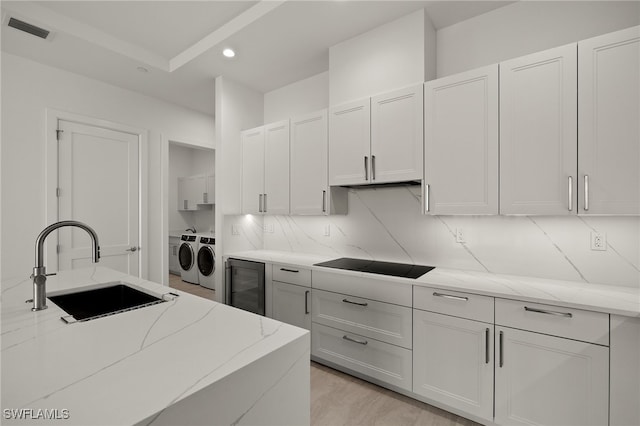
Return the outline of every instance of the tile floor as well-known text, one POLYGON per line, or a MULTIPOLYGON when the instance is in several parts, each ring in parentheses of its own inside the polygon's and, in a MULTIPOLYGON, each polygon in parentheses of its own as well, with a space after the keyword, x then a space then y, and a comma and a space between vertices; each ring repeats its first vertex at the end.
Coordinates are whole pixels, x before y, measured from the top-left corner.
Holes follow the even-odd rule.
MULTIPOLYGON (((436 426, 473 426, 478 425, 469 420, 399 394, 311 361, 311 426, 376 425, 411 426, 431 425, 436 426)), ((215 291, 193 284, 183 282, 178 275, 170 274, 170 287, 215 301, 215 291)))

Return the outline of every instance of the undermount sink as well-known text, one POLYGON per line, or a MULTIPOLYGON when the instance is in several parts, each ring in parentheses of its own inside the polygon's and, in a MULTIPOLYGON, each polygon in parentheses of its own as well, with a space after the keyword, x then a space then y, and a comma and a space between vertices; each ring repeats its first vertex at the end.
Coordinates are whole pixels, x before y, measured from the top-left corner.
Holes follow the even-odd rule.
POLYGON ((141 308, 164 302, 164 299, 134 288, 124 282, 117 281, 104 284, 96 288, 49 296, 48 299, 65 311, 69 316, 61 318, 66 322, 87 321, 106 316, 141 308))

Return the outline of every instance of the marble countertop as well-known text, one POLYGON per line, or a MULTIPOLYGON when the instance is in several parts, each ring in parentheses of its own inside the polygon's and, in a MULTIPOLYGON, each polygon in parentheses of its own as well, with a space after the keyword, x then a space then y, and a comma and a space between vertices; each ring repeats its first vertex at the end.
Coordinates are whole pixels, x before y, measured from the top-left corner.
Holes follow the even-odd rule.
POLYGON ((640 317, 640 288, 634 288, 601 284, 554 280, 539 278, 450 269, 438 267, 415 280, 367 273, 313 266, 313 264, 336 258, 300 253, 264 250, 256 250, 225 254, 226 257, 290 265, 340 274, 366 276, 372 279, 382 279, 388 282, 426 286, 503 298, 575 308, 633 317, 640 317))
MULTIPOLYGON (((179 295, 172 300, 147 307, 85 322, 66 324, 60 318, 67 314, 48 299, 48 309, 32 313, 26 299, 33 297, 30 279, 7 280, 2 282, 2 409, 48 409, 65 410, 69 418, 58 422, 66 424, 87 425, 155 424, 155 419, 171 406, 220 381, 228 387, 230 376, 278 351, 281 361, 283 348, 293 349, 292 360, 308 363, 310 334, 305 330, 120 273, 102 266, 62 272, 47 279, 47 293, 121 280, 153 294, 162 295, 170 291, 179 295)), ((34 422, 8 419, 4 416, 3 424, 29 424, 34 422)), ((253 377, 250 386, 257 388, 260 381, 253 377)), ((246 401, 252 408, 256 401, 246 401)))

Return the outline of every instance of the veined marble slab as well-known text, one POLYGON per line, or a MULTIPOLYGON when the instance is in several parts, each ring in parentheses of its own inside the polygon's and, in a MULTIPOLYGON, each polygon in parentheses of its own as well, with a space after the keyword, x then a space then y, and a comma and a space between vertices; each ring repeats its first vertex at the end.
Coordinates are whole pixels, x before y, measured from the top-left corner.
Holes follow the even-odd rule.
POLYGON ((103 267, 61 272, 47 279, 47 293, 120 280, 157 295, 173 292, 180 295, 173 300, 148 307, 85 322, 66 324, 59 318, 67 314, 48 299, 48 310, 31 312, 31 304, 24 302, 32 297, 31 280, 2 281, 2 394, 3 424, 32 424, 45 416, 58 417, 51 423, 69 425, 280 424, 308 424, 310 420, 310 391, 309 374, 310 334, 305 330, 120 273, 103 267), (283 400, 287 400, 287 410, 280 409, 283 400))
POLYGON ((227 254, 224 256, 249 260, 285 264, 318 270, 329 271, 333 273, 368 277, 372 279, 381 279, 391 283, 396 282, 406 284, 420 285, 510 299, 569 307, 632 317, 640 317, 640 290, 636 288, 580 282, 555 280, 511 275, 496 274, 484 272, 458 270, 438 267, 417 279, 409 279, 314 266, 313 264, 337 258, 341 256, 322 256, 282 251, 255 250, 227 254))

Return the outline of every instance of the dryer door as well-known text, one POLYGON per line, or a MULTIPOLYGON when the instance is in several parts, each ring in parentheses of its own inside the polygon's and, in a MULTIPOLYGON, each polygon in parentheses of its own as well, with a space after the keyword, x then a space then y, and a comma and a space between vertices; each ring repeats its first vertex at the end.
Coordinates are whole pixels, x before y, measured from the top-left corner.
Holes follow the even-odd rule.
POLYGON ((201 274, 205 276, 211 276, 215 270, 215 254, 213 248, 210 246, 202 246, 198 252, 198 256, 197 260, 198 268, 201 274))
POLYGON ((190 244, 185 242, 180 245, 178 256, 179 260, 180 267, 185 271, 189 271, 194 265, 195 257, 193 249, 190 244))

